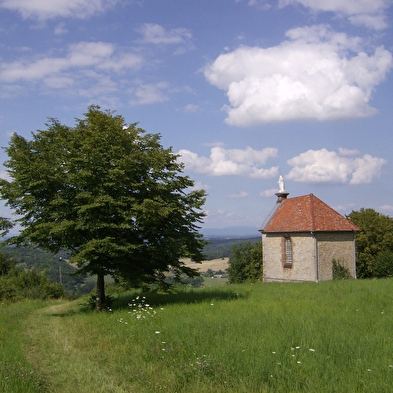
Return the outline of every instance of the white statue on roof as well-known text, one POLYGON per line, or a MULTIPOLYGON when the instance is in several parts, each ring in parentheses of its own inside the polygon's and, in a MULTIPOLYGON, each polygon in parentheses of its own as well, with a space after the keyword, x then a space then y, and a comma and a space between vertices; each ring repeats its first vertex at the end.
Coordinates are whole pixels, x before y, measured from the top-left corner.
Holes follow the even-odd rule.
POLYGON ((285 186, 283 177, 280 175, 278 182, 279 186, 279 193, 285 193, 285 186))

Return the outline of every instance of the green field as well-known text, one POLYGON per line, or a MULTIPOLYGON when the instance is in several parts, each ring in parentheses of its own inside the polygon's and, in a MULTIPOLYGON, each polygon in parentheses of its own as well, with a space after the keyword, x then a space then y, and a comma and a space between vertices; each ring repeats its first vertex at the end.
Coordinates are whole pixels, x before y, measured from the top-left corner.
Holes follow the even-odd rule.
POLYGON ((95 392, 286 392, 391 392, 393 384, 393 280, 352 280, 301 284, 283 283, 259 283, 251 285, 226 285, 181 291, 176 294, 144 294, 128 293, 119 295, 111 311, 100 313, 88 311, 81 305, 81 301, 29 302, 0 306, 0 392, 95 392))

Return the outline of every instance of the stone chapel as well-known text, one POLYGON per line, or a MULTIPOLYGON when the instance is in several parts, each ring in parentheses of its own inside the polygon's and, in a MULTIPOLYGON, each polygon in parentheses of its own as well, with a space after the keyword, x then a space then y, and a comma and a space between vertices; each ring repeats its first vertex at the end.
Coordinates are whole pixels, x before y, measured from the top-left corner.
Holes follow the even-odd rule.
POLYGON ((312 194, 290 198, 288 198, 289 193, 285 191, 284 182, 280 175, 279 185, 281 190, 276 194, 277 201, 273 209, 267 217, 259 230, 262 235, 263 261, 263 281, 316 281, 331 280, 333 276, 333 259, 349 270, 351 275, 356 278, 355 241, 355 234, 361 229, 318 198, 312 194))

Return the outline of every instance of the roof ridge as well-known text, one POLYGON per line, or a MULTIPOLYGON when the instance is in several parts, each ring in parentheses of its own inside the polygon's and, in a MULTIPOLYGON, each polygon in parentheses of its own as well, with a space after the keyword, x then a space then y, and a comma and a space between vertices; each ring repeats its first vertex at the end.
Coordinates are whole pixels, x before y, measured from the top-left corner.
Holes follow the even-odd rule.
POLYGON ((315 231, 316 227, 315 222, 314 205, 314 196, 311 192, 311 194, 309 194, 310 200, 310 207, 311 213, 310 211, 311 221, 311 227, 312 231, 315 231))
POLYGON ((259 229, 259 231, 265 230, 264 229, 269 223, 272 219, 279 208, 281 207, 282 203, 276 203, 272 210, 269 213, 263 222, 259 229))

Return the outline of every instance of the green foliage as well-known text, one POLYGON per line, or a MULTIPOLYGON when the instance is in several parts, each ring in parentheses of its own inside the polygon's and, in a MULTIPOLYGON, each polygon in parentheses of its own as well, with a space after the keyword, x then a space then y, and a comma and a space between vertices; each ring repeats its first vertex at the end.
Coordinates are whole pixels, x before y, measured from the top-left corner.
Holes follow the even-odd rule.
POLYGON ((0 300, 7 301, 17 301, 25 299, 39 299, 43 300, 48 299, 57 299, 65 296, 62 286, 57 283, 52 283, 48 281, 45 272, 40 273, 35 269, 27 271, 22 271, 16 268, 12 268, 6 275, 0 276, 0 300))
POLYGON ((47 251, 30 247, 22 247, 6 246, 2 248, 3 255, 7 257, 7 259, 12 258, 15 262, 16 268, 23 270, 28 270, 35 269, 41 272, 45 270, 47 278, 51 282, 57 282, 62 284, 62 286, 67 293, 73 296, 78 296, 82 294, 90 293, 93 288, 87 284, 87 275, 76 275, 78 269, 67 262, 68 258, 67 253, 62 252, 56 255, 47 251))
POLYGON ((201 275, 194 277, 189 277, 186 275, 181 275, 176 281, 176 277, 173 275, 168 275, 165 281, 166 282, 171 285, 189 286, 190 287, 195 288, 199 288, 203 286, 204 280, 202 276, 203 275, 201 275))
POLYGON ((204 190, 189 191, 195 183, 187 176, 182 175, 183 166, 171 149, 164 149, 160 143, 160 135, 148 134, 135 124, 127 125, 122 117, 109 111, 102 112, 97 106, 91 106, 83 119, 76 121, 75 127, 64 126, 57 119, 50 119, 46 129, 33 133, 30 141, 14 133, 6 152, 9 158, 5 163, 11 180, 0 180, 0 195, 20 217, 17 221, 22 228, 20 235, 10 241, 17 244, 29 244, 57 253, 62 250, 70 251, 70 261, 78 266, 81 274, 97 275, 97 309, 105 298, 103 276, 123 277, 135 286, 166 279, 164 273, 170 268, 176 271, 176 275, 185 274, 192 276, 199 274, 179 260, 183 257, 190 257, 195 261, 201 261, 203 244, 198 225, 204 216, 201 209, 205 200, 204 190))
POLYGON ((227 269, 225 269, 225 271, 220 270, 216 271, 209 268, 204 272, 203 272, 200 274, 204 277, 210 277, 210 278, 214 276, 214 275, 218 275, 225 276, 222 278, 227 278, 228 276, 227 269))
POLYGON ((253 282, 260 280, 262 277, 263 272, 262 249, 260 241, 255 243, 247 242, 243 242, 237 245, 233 246, 230 257, 228 270, 229 276, 229 283, 240 283, 248 281, 253 282))
POLYGON ((341 265, 340 261, 333 258, 332 263, 332 276, 334 280, 344 280, 351 279, 352 277, 350 273, 348 268, 346 268, 342 263, 341 265))
POLYGON ((9 231, 9 230, 13 228, 14 225, 11 220, 1 217, 0 218, 0 237, 2 237, 6 235, 9 231))
POLYGON ((372 209, 367 209, 363 208, 359 211, 352 211, 347 218, 360 227, 361 231, 360 233, 356 235, 356 252, 357 274, 358 278, 370 278, 376 276, 375 267, 377 255, 381 252, 387 250, 393 251, 393 218, 379 213, 372 209))
POLYGON ((40 272, 36 269, 24 270, 19 269, 14 260, 1 253, 0 254, 0 301, 16 301, 24 299, 57 299, 64 296, 64 292, 62 286, 59 284, 49 282, 45 272, 46 271, 40 272))
POLYGON ((8 257, 2 253, 0 251, 0 277, 9 273, 11 269, 15 266, 15 264, 14 260, 8 257))
POLYGON ((388 278, 393 277, 393 251, 389 250, 381 250, 377 255, 375 259, 374 270, 374 276, 378 278, 388 278))
POLYGON ((7 252, 7 247, 3 247, 0 256, 0 301, 5 301, 10 302, 19 301, 25 299, 57 299, 65 296, 63 288, 59 283, 52 282, 48 278, 45 270, 40 270, 33 266, 28 266, 26 262, 20 263, 17 258, 11 258, 7 252))

